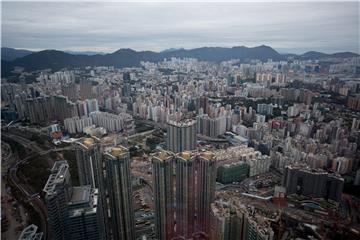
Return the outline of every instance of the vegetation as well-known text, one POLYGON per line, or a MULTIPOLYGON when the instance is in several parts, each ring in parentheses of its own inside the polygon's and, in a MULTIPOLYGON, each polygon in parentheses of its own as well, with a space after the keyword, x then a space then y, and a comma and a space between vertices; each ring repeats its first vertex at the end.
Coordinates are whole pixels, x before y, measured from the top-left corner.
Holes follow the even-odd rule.
POLYGON ((35 156, 31 158, 30 158, 28 162, 19 166, 18 173, 19 177, 24 178, 22 179, 26 181, 27 185, 28 183, 36 192, 41 193, 43 188, 45 185, 48 178, 50 174, 50 172, 47 160, 47 156, 35 156))
MULTIPOLYGON (((13 186, 9 180, 6 181, 9 183, 11 191, 11 194, 13 197, 15 199, 25 208, 29 215, 29 219, 31 219, 31 223, 41 227, 41 224, 40 217, 36 211, 34 209, 28 202, 24 201, 24 199, 22 196, 21 192, 14 186, 13 186)), ((41 232, 41 229, 40 230, 41 232)))
POLYGON ((26 157, 26 148, 22 145, 14 141, 10 140, 11 141, 6 140, 6 142, 10 145, 12 152, 17 152, 20 158, 22 158, 26 157))
POLYGON ((31 141, 35 141, 36 143, 40 145, 44 145, 45 141, 45 140, 40 137, 39 135, 33 134, 30 139, 31 141))

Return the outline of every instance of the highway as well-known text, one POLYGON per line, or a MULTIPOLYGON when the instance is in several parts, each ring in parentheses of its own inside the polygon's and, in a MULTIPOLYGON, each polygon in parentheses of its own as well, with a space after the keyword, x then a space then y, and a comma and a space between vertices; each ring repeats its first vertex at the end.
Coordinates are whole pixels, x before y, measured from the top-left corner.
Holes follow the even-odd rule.
POLYGON ((72 146, 67 147, 63 148, 57 148, 45 150, 41 148, 35 143, 27 139, 20 136, 2 131, 2 138, 4 141, 9 140, 17 142, 25 147, 30 150, 30 154, 26 157, 13 163, 10 167, 8 171, 10 181, 11 181, 12 185, 16 187, 24 197, 24 198, 34 209, 39 215, 41 223, 41 229, 44 234, 44 240, 50 239, 50 233, 48 224, 47 219, 47 211, 46 207, 44 203, 41 199, 37 197, 38 193, 33 192, 27 185, 21 184, 19 180, 17 175, 17 171, 19 166, 25 163, 30 159, 35 156, 41 155, 45 155, 49 153, 54 152, 72 149, 72 146))
POLYGON ((139 133, 134 134, 127 137, 129 139, 133 139, 139 137, 143 137, 151 134, 156 130, 154 129, 151 130, 139 133))

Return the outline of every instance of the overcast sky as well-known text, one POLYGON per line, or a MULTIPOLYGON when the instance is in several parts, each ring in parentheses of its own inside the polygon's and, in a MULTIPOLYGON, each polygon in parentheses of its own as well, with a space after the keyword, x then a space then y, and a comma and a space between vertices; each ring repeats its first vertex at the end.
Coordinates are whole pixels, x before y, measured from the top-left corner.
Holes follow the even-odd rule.
POLYGON ((50 49, 81 51, 96 51, 111 52, 121 48, 132 48, 136 50, 150 50, 159 51, 169 48, 193 48, 207 46, 218 46, 227 47, 244 45, 250 47, 265 44, 283 52, 301 53, 311 50, 327 52, 350 51, 359 52, 359 2, 336 3, 332 2, 312 3, 314 2, 296 3, 200 3, 195 4, 187 3, 81 3, 59 2, 55 3, 33 2, 2 2, 2 46, 35 50, 50 49))

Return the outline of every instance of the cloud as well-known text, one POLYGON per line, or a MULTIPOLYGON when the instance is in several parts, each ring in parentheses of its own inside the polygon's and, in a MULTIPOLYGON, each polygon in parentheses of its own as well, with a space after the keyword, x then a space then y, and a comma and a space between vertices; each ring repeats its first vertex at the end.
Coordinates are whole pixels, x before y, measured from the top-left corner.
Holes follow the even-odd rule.
POLYGON ((127 47, 139 50, 153 50, 158 51, 172 47, 179 47, 192 48, 204 46, 253 46, 265 44, 273 47, 298 51, 305 49, 329 52, 344 51, 352 51, 359 52, 359 21, 358 2, 339 3, 335 2, 277 3, 147 3, 102 3, 96 2, 84 3, 58 2, 54 3, 34 2, 2 2, 2 45, 18 48, 39 49, 86 50, 112 51, 127 47))

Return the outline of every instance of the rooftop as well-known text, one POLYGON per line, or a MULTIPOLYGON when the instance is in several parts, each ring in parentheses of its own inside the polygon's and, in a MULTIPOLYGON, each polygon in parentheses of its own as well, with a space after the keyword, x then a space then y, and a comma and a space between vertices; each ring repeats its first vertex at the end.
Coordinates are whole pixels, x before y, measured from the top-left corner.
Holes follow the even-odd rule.
POLYGON ((154 152, 153 157, 158 159, 162 161, 164 161, 172 159, 172 154, 170 152, 166 151, 160 151, 155 153, 154 152))
POLYGON ((111 148, 110 154, 115 157, 120 156, 125 153, 128 152, 128 149, 122 146, 118 145, 118 146, 111 148))
POLYGON ((88 147, 92 146, 94 143, 94 139, 92 138, 86 138, 83 140, 83 144, 88 147))
POLYGON ((309 166, 305 165, 290 165, 285 168, 294 169, 296 169, 300 171, 314 174, 321 175, 326 175, 330 177, 338 178, 339 179, 343 179, 340 174, 328 172, 322 169, 318 168, 310 168, 309 166))
POLYGON ((80 189, 76 190, 74 188, 74 192, 78 190, 77 196, 78 200, 82 201, 83 199, 86 203, 90 203, 85 205, 79 205, 82 207, 76 207, 69 211, 69 218, 76 217, 83 215, 91 215, 96 214, 97 210, 98 198, 98 189, 91 189, 91 186, 83 186, 81 187, 76 187, 80 189))
POLYGON ((179 127, 186 127, 191 126, 195 124, 196 124, 196 120, 192 119, 186 119, 184 120, 178 121, 170 120, 169 119, 168 124, 171 125, 179 127))
POLYGON ((93 138, 83 138, 78 141, 76 143, 87 149, 93 146, 95 142, 93 138))
POLYGON ((73 187, 73 189, 72 196, 70 202, 71 204, 75 204, 84 202, 89 201, 89 199, 91 195, 91 186, 89 185, 85 185, 87 186, 83 186, 73 187))
POLYGON ((45 186, 43 190, 46 194, 54 194, 56 185, 59 184, 63 183, 65 180, 69 170, 69 166, 66 160, 62 160, 64 161, 56 161, 52 169, 52 174, 50 174, 50 175, 45 186))
POLYGON ((24 228, 24 229, 21 234, 19 238, 19 240, 30 240, 28 239, 35 240, 41 240, 43 235, 43 233, 36 233, 38 228, 36 225, 32 224, 24 228))
POLYGON ((204 158, 202 159, 209 160, 213 159, 215 155, 211 152, 208 151, 200 153, 200 156, 204 158))
POLYGON ((185 160, 189 160, 190 159, 192 154, 191 153, 190 151, 186 151, 178 153, 178 156, 184 159, 185 160))

